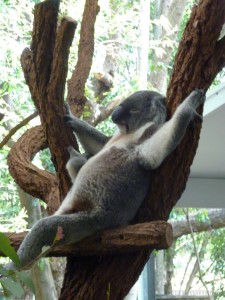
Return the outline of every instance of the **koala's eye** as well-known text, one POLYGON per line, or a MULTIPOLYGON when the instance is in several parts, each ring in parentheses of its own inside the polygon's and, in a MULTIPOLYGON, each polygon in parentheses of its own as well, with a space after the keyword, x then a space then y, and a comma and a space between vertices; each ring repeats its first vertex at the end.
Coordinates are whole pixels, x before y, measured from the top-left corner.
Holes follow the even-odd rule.
POLYGON ((130 113, 135 114, 139 113, 141 111, 135 108, 132 109, 130 109, 130 113))

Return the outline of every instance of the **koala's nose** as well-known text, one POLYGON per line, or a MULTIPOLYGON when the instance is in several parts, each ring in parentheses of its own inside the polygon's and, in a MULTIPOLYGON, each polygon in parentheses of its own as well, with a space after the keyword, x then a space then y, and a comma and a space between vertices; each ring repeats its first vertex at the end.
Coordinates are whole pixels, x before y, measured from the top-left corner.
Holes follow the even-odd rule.
POLYGON ((113 122, 116 123, 119 121, 124 111, 123 107, 122 106, 118 106, 113 112, 111 116, 113 122))

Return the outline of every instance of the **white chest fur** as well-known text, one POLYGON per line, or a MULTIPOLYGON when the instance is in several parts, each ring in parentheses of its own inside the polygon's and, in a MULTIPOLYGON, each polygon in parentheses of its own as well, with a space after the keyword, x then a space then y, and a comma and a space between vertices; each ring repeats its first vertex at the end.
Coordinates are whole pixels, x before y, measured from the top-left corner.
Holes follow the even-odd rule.
POLYGON ((137 130, 131 133, 126 134, 122 133, 119 131, 117 131, 104 147, 102 150, 103 151, 107 150, 112 147, 114 146, 119 148, 123 148, 136 143, 140 138, 143 134, 145 130, 153 124, 155 123, 151 122, 148 122, 137 130))

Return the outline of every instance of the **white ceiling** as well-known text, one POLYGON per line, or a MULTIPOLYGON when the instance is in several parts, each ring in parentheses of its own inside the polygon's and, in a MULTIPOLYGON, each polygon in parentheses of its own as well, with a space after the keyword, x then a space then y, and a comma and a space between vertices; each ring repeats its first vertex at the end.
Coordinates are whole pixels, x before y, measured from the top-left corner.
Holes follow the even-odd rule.
POLYGON ((191 170, 190 178, 188 180, 186 189, 178 203, 178 206, 187 207, 225 207, 225 84, 223 83, 208 93, 206 102, 204 107, 203 124, 198 148, 191 170))

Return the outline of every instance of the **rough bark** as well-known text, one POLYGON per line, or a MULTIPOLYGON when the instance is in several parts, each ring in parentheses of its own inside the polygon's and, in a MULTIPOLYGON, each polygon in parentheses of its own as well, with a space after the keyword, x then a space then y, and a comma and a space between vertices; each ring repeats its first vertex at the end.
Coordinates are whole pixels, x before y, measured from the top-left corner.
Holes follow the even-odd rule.
MULTIPOLYGON (((159 249, 166 249, 171 246, 173 237, 171 224, 161 221, 157 221, 155 222, 132 225, 121 228, 111 230, 107 230, 73 245, 63 246, 59 247, 55 246, 48 254, 48 256, 85 256, 102 255, 119 253, 136 252, 141 249, 146 249, 150 248, 159 249)), ((7 233, 13 247, 17 250, 27 232, 22 232, 20 233, 7 233)))
MULTIPOLYGON (((167 94, 167 99, 170 112, 174 111, 177 105, 195 88, 207 89, 216 75, 225 64, 225 39, 217 40, 224 22, 225 12, 225 4, 218 0, 202 0, 194 8, 188 23, 175 60, 173 72, 167 94)), ((36 18, 40 18, 42 29, 38 31, 35 25, 32 46, 24 57, 24 69, 28 84, 35 81, 33 97, 40 115, 45 135, 48 141, 59 180, 59 189, 62 196, 68 189, 69 184, 68 178, 65 174, 65 164, 67 157, 65 146, 75 144, 72 133, 64 127, 62 120, 63 111, 61 99, 55 99, 52 94, 48 94, 50 74, 53 63, 54 44, 53 39, 56 35, 55 31, 57 21, 55 14, 51 15, 48 10, 50 4, 54 4, 52 9, 55 10, 57 0, 39 3, 37 7, 48 3, 46 10, 36 15, 36 18), (45 37, 45 44, 39 33, 45 37), (51 63, 46 64, 46 56, 51 63), (44 34, 45 30, 49 31, 48 35, 44 34)), ((149 256, 151 250, 141 250, 134 253, 118 254, 103 256, 93 256, 82 258, 69 258, 62 293, 60 299, 106 299, 108 293, 110 299, 123 299, 137 279, 149 256), (121 277, 124 282, 121 284, 121 277)), ((200 125, 195 123, 195 126, 189 129, 182 143, 154 174, 148 194, 134 222, 147 222, 155 220, 167 220, 170 212, 183 191, 190 171, 190 167, 198 144, 200 125)), ((83 104, 82 99, 75 97, 78 105, 78 113, 83 104)), ((39 186, 33 180, 33 190, 39 190, 39 186)), ((81 77, 77 76, 78 83, 83 78, 81 73, 81 77)), ((87 1, 87 5, 95 1, 87 1)), ((85 60, 79 62, 84 64, 85 60)), ((91 23, 89 19, 87 23, 91 23)))
POLYGON ((49 172, 42 170, 38 168, 32 164, 32 160, 37 152, 47 147, 47 142, 43 131, 41 126, 37 126, 27 131, 17 142, 12 148, 8 157, 8 164, 9 170, 14 179, 21 188, 29 194, 37 198, 41 198, 48 204, 48 208, 49 212, 53 212, 60 202, 58 183, 57 177, 53 174, 49 172))

